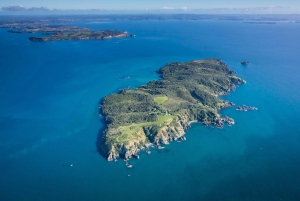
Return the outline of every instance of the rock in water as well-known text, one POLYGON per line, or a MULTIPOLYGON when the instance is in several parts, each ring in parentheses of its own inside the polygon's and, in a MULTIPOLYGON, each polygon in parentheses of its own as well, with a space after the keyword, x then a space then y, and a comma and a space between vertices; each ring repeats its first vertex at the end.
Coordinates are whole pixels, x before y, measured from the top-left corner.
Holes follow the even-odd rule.
POLYGON ((247 61, 243 61, 242 63, 241 61, 241 64, 246 66, 250 64, 251 63, 247 61))

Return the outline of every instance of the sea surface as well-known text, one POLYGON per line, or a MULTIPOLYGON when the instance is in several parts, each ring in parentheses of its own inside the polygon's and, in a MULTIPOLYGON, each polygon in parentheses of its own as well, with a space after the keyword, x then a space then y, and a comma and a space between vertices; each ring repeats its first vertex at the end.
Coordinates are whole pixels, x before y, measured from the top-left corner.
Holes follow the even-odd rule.
POLYGON ((300 24, 284 22, 273 24, 246 24, 240 21, 207 21, 111 21, 96 23, 75 23, 98 30, 114 29, 127 31, 131 34, 136 34, 137 38, 126 38, 101 41, 58 41, 41 43, 31 42, 26 38, 34 34, 18 34, 8 33, 6 29, 0 29, 0 178, 0 201, 42 201, 123 200, 139 201, 146 200, 269 201, 300 201, 300 24), (127 169, 123 161, 107 162, 97 151, 96 143, 105 125, 98 115, 99 102, 103 97, 126 87, 135 88, 152 80, 159 79, 155 71, 169 62, 178 61, 186 61, 204 58, 221 58, 240 77, 246 80, 247 84, 240 86, 228 96, 221 97, 240 105, 248 105, 258 107, 258 111, 239 112, 233 108, 222 110, 222 114, 235 118, 236 124, 232 127, 226 126, 222 129, 206 127, 196 123, 186 134, 187 141, 171 143, 161 150, 153 149, 150 155, 141 152, 140 160, 131 160, 134 169, 127 169), (244 60, 252 62, 249 66, 243 66, 239 63, 244 60), (123 76, 130 76, 130 79, 118 80, 123 76))

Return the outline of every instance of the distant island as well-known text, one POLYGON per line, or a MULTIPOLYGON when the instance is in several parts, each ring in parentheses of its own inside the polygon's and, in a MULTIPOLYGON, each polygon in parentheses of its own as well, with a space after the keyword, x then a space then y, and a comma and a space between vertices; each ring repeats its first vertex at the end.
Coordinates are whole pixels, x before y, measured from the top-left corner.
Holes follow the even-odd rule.
POLYGON ((63 25, 41 25, 39 26, 35 25, 30 26, 21 27, 16 27, 8 30, 8 32, 13 33, 25 34, 26 33, 41 33, 42 37, 31 37, 27 38, 31 41, 38 42, 54 41, 69 40, 102 40, 114 38, 129 37, 135 37, 135 34, 129 34, 125 31, 109 30, 105 30, 93 31, 92 29, 83 27, 63 25))
MULTIPOLYGON (((236 88, 237 84, 247 83, 244 80, 236 76, 234 71, 230 70, 226 64, 218 59, 205 59, 186 62, 176 62, 170 63, 158 70, 157 73, 161 76, 161 80, 152 81, 133 90, 123 89, 117 94, 112 94, 102 99, 100 106, 100 115, 104 117, 106 125, 100 150, 102 154, 109 161, 116 160, 120 157, 126 160, 132 157, 139 158, 138 153, 141 150, 151 151, 147 147, 152 144, 158 148, 164 148, 160 145, 167 144, 171 141, 185 140, 184 135, 192 122, 199 122, 204 124, 222 128, 225 123, 230 124, 234 124, 234 120, 229 117, 222 118, 218 113, 220 109, 233 106, 234 104, 220 99, 218 95, 225 95, 236 88)), ((127 163, 128 167, 133 167, 127 163)))
POLYGON ((39 42, 54 41, 67 40, 102 40, 114 38, 129 37, 135 37, 135 35, 128 35, 128 33, 126 32, 111 30, 106 30, 102 31, 78 31, 67 33, 55 33, 50 35, 50 37, 29 37, 29 38, 30 41, 39 42))

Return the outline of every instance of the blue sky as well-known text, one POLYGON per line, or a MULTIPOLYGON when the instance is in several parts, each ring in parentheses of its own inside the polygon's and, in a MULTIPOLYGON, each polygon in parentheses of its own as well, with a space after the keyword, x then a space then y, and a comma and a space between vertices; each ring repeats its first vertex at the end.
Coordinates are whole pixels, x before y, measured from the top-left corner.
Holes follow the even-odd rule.
POLYGON ((1 0, 0 7, 3 7, 13 5, 21 5, 27 7, 39 7, 43 6, 52 9, 95 9, 120 10, 151 9, 155 9, 170 8, 179 9, 185 7, 189 9, 195 9, 218 8, 235 8, 258 7, 279 6, 290 7, 294 9, 300 9, 300 0, 1 0))

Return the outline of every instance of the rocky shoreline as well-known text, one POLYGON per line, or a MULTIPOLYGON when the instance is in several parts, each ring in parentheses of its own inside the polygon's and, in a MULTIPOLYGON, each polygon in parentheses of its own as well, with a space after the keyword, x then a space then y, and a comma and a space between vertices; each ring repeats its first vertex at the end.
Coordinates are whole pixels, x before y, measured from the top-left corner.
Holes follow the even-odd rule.
POLYGON ((237 106, 236 109, 238 111, 244 111, 253 110, 251 111, 256 110, 257 110, 259 109, 253 106, 250 106, 244 105, 242 106, 237 106))
POLYGON ((131 158, 138 159, 140 159, 139 153, 144 152, 148 154, 151 154, 150 146, 151 148, 160 149, 164 149, 163 145, 167 145, 171 142, 179 142, 186 141, 186 139, 185 135, 193 123, 199 123, 203 125, 208 126, 215 127, 221 129, 225 126, 223 125, 226 124, 230 126, 235 124, 235 123, 234 119, 227 116, 223 117, 225 118, 219 118, 214 122, 200 122, 197 120, 195 120, 183 123, 183 121, 181 125, 184 130, 181 132, 177 133, 176 137, 170 135, 164 139, 159 139, 157 140, 153 143, 145 144, 145 146, 140 149, 133 149, 127 150, 123 145, 121 154, 118 155, 112 151, 109 155, 107 159, 108 161, 112 161, 117 162, 118 158, 122 158, 125 162, 125 166, 130 169, 134 167, 129 162, 131 158))
POLYGON ((142 148, 138 148, 128 149, 123 145, 121 148, 121 152, 118 154, 114 153, 113 151, 109 153, 108 157, 107 158, 108 161, 116 161, 118 157, 119 158, 124 158, 125 161, 127 161, 131 158, 134 158, 139 159, 139 155, 137 154, 141 151, 144 151, 149 154, 150 149, 148 148, 151 147, 161 149, 162 149, 162 145, 168 145, 170 142, 175 141, 180 141, 178 140, 184 141, 186 140, 185 136, 184 136, 191 125, 190 124, 194 122, 199 122, 195 120, 196 121, 185 122, 181 120, 179 120, 180 124, 180 126, 176 128, 169 130, 171 128, 165 128, 170 132, 167 132, 167 135, 163 138, 156 138, 153 143, 145 144, 142 148))

